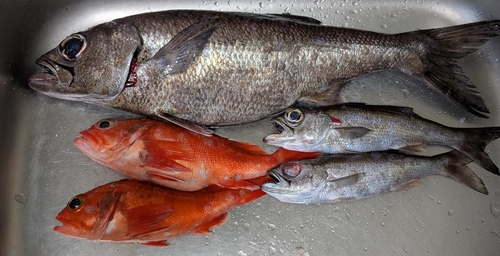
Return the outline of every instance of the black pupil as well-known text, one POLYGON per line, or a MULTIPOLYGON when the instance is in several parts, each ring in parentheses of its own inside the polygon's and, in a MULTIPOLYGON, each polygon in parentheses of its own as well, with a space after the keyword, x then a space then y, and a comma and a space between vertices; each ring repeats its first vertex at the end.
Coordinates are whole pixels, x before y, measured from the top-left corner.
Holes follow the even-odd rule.
POLYGON ((79 198, 76 198, 72 199, 69 203, 69 205, 68 205, 70 209, 77 209, 81 206, 81 202, 79 198))
POLYGON ((290 120, 295 121, 299 120, 300 118, 300 113, 296 111, 294 111, 290 113, 289 116, 290 120))
POLYGON ((81 39, 77 38, 73 38, 69 40, 68 40, 64 46, 64 53, 70 58, 75 58, 76 56, 80 51, 83 45, 83 41, 81 39))
POLYGON ((104 129, 110 127, 110 122, 108 121, 103 121, 99 123, 98 127, 102 129, 104 129))

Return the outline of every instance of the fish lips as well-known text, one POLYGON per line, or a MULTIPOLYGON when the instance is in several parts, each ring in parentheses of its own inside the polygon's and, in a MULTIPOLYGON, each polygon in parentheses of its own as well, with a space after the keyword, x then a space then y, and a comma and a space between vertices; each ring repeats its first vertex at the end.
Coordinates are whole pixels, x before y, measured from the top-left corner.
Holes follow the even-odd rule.
POLYGON ((78 237, 79 239, 82 235, 79 231, 80 228, 78 224, 69 218, 62 217, 60 213, 55 219, 62 223, 62 226, 56 226, 54 227, 54 231, 61 234, 73 237, 78 237))
POLYGON ((267 174, 272 180, 273 181, 263 184, 261 189, 267 193, 281 193, 281 191, 285 189, 290 187, 290 182, 281 175, 279 169, 272 169, 274 170, 270 170, 267 174))
POLYGON ((279 145, 282 143, 289 141, 293 139, 294 131, 293 129, 286 124, 285 120, 281 117, 278 117, 271 120, 271 121, 278 133, 267 135, 263 140, 264 143, 272 145, 279 145))

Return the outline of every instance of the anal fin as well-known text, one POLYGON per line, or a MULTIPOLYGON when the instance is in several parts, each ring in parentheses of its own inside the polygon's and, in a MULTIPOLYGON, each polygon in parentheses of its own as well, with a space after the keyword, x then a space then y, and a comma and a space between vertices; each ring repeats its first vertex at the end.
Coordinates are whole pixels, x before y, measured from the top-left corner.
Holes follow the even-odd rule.
POLYGON ((210 228, 217 226, 222 225, 227 222, 227 221, 229 217, 228 212, 224 213, 211 220, 201 224, 197 227, 194 230, 195 233, 208 234, 210 233, 210 228))
POLYGON ((407 189, 419 186, 419 180, 417 179, 413 179, 406 183, 402 184, 401 184, 390 189, 391 192, 394 191, 406 190, 407 189))

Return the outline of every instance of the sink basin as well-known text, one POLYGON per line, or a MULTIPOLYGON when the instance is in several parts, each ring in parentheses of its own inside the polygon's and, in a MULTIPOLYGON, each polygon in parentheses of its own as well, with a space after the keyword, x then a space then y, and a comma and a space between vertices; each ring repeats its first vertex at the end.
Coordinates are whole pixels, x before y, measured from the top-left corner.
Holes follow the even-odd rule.
MULTIPOLYGON (((351 203, 315 205, 295 205, 283 203, 269 196, 232 209, 227 224, 214 228, 211 235, 188 234, 169 240, 171 246, 161 248, 129 243, 95 242, 63 236, 54 232, 53 227, 59 224, 54 218, 71 197, 100 185, 123 178, 120 174, 96 163, 79 151, 72 143, 78 132, 107 117, 126 118, 135 116, 122 111, 47 97, 30 89, 26 80, 36 69, 35 60, 70 34, 113 19, 139 13, 173 9, 199 9, 267 13, 288 13, 313 17, 327 25, 340 26, 389 33, 447 26, 492 19, 500 19, 500 2, 496 0, 410 0, 280 1, 276 0, 246 1, 169 1, 63 1, 48 0, 44 1, 5 1, 0 5, 5 12, 0 18, 0 57, 0 179, 1 255, 282 255, 496 255, 500 250, 500 178, 473 164, 468 165, 484 182, 490 193, 483 195, 442 176, 433 176, 422 179, 418 187, 351 203)), ((490 119, 476 118, 412 78, 395 72, 380 72, 354 80, 342 91, 348 101, 407 106, 413 107, 419 115, 449 126, 464 127, 500 126, 500 38, 495 38, 459 62, 479 90, 491 112, 490 119)), ((219 128, 215 132, 233 139, 256 143, 271 152, 277 148, 262 144, 262 138, 274 130, 268 119, 250 124, 219 128)), ((500 141, 495 141, 485 148, 495 163, 500 166, 500 141)), ((445 152, 445 148, 432 147, 423 154, 445 152)))

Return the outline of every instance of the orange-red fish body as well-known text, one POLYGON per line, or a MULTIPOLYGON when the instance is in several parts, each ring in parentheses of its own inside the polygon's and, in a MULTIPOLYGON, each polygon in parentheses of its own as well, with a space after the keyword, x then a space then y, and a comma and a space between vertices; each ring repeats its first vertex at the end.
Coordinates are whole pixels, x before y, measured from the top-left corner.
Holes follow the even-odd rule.
POLYGON ((92 240, 134 242, 150 245, 161 246, 169 245, 166 240, 188 232, 203 233, 209 233, 209 228, 224 224, 228 217, 228 210, 235 206, 255 200, 266 194, 259 189, 253 191, 242 189, 226 189, 214 186, 195 192, 187 192, 174 190, 150 183, 133 180, 121 180, 97 187, 85 193, 73 197, 65 208, 55 218, 64 225, 53 228, 57 232, 65 235, 92 240))
POLYGON ((75 145, 92 159, 132 178, 144 181, 150 181, 168 187, 186 191, 195 191, 214 184, 229 188, 245 188, 253 190, 260 188, 247 180, 266 175, 267 171, 283 162, 317 157, 319 153, 310 153, 289 151, 281 148, 270 155, 257 146, 249 143, 233 141, 216 135, 206 136, 190 131, 173 124, 147 119, 130 119, 126 120, 106 119, 98 122, 88 129, 80 132, 80 137, 74 140, 75 145))

